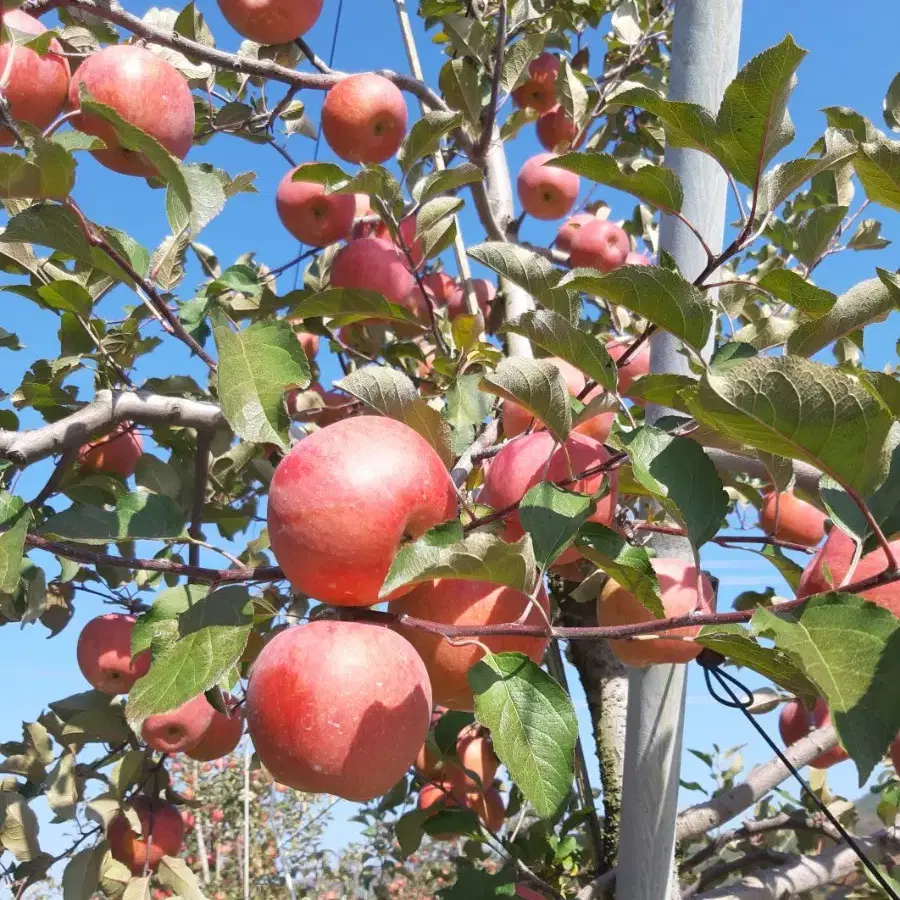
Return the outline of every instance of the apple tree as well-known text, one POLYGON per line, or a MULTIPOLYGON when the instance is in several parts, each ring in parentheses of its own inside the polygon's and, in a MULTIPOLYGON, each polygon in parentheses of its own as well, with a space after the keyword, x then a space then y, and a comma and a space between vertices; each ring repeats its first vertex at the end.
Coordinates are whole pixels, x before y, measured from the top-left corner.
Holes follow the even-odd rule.
MULTIPOLYGON (((399 25, 408 59, 380 72, 339 72, 303 37, 336 0, 218 0, 228 30, 214 35, 202 8, 127 10, 113 0, 28 0, 5 8, 0 49, 0 197, 7 216, 0 243, 5 299, 47 322, 56 354, 30 358, 21 384, 2 383, 0 414, 0 623, 7 643, 25 626, 60 634, 78 608, 97 611, 78 637, 77 662, 85 679, 0 746, 0 875, 17 896, 59 872, 65 899, 223 896, 600 898, 615 891, 621 819, 636 801, 622 785, 632 748, 624 717, 629 678, 650 667, 702 666, 736 717, 780 708, 781 756, 745 774, 734 750, 697 751, 714 779, 708 797, 663 824, 677 839, 676 874, 684 897, 883 896, 888 887, 900 787, 888 769, 878 776, 880 826, 852 838, 859 811, 829 791, 823 770, 851 759, 863 784, 889 753, 900 763, 900 466, 897 375, 866 366, 865 343, 900 304, 900 278, 887 263, 840 296, 826 286, 829 257, 885 249, 878 210, 900 210, 900 82, 886 89, 884 130, 848 107, 825 108, 821 137, 805 152, 796 148, 787 104, 805 53, 790 36, 745 63, 712 108, 669 96, 675 10, 668 0, 420 0, 415 28, 402 0, 378 6, 377 28, 399 25), (271 259, 228 202, 257 191, 255 175, 205 161, 220 146, 248 147, 284 174, 273 196, 254 198, 301 246, 288 262, 271 259), (89 215, 88 154, 110 187, 143 180, 145 202, 169 227, 145 247, 115 218, 89 215), (672 159, 684 151, 711 162, 734 194, 724 240, 685 212, 693 198, 672 159), (768 561, 777 590, 743 591, 727 610, 698 555, 710 543, 768 561), (326 867, 318 841, 330 797, 356 801, 367 844, 326 867), (228 265, 202 232, 215 218, 242 232, 247 250, 228 265), (40 797, 70 840, 61 854, 45 850, 34 806, 40 797), (588 698, 592 733, 580 735, 568 683, 577 675, 588 698), (666 227, 682 228, 703 262, 690 269, 667 241, 666 227), (511 174, 507 148, 536 137, 543 149, 511 174), (809 787, 796 800, 779 786, 810 763, 809 787), (418 52, 426 43, 439 77, 426 84, 418 52), (766 687, 749 694, 736 679, 749 674, 766 687), (596 753, 602 783, 592 784, 588 760, 596 753)), ((15 332, 0 328, 0 353, 28 354, 15 332)))

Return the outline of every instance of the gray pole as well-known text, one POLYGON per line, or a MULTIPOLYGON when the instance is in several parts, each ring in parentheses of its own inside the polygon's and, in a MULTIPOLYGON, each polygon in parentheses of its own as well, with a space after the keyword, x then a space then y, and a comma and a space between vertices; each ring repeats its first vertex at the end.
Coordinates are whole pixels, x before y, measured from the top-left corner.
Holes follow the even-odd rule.
MULTIPOLYGON (((629 694, 620 850, 616 893, 619 900, 662 900, 679 896, 673 866, 677 804, 681 760, 686 666, 659 665, 629 671, 629 694)), ((741 0, 676 0, 669 99, 702 104, 716 112, 726 86, 736 75, 741 23, 741 0)), ((728 183, 724 172, 713 159, 695 150, 666 148, 665 164, 681 178, 685 196, 683 215, 697 227, 715 253, 722 248, 728 183)), ((698 276, 706 264, 706 255, 695 236, 678 220, 665 216, 661 222, 660 246, 670 252, 687 279, 698 276)), ((651 372, 689 374, 686 360, 678 351, 678 342, 668 333, 654 333, 651 344, 651 372)), ((661 536, 653 545, 659 556, 693 556, 686 541, 661 536)), ((648 408, 648 420, 652 423, 668 411, 659 407, 648 408)))

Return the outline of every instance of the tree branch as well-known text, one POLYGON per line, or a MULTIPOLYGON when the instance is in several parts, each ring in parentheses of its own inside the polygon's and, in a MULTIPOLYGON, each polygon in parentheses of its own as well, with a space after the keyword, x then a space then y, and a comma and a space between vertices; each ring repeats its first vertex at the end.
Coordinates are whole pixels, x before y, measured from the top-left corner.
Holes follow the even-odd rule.
MULTIPOLYGON (((212 430, 198 431, 195 453, 194 480, 193 487, 194 493, 191 514, 191 523, 187 534, 196 541, 202 540, 202 523, 209 464, 209 455, 213 434, 212 430)), ((189 556, 189 564, 195 567, 199 566, 199 559, 200 543, 191 543, 188 550, 189 556)))
POLYGON ((500 82, 504 63, 507 34, 507 17, 506 0, 500 0, 497 21, 497 33, 494 57, 494 63, 491 87, 491 91, 486 117, 475 153, 476 156, 481 157, 486 153, 491 141, 495 125, 498 108, 500 82))

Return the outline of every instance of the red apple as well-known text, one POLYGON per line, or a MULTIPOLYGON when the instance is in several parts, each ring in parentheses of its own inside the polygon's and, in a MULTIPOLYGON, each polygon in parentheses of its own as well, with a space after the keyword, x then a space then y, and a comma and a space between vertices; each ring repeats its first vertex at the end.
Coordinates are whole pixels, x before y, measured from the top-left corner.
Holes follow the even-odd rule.
MULTIPOLYGON (((533 625, 545 625, 545 619, 536 608, 529 607, 527 596, 514 588, 483 582, 441 579, 417 585, 413 591, 389 603, 389 611, 444 624, 459 625, 501 624, 515 621, 529 608, 526 622, 533 625)), ((485 654, 479 645, 472 643, 453 645, 441 637, 422 630, 398 626, 398 630, 416 649, 422 658, 428 671, 435 701, 452 709, 469 710, 473 708, 473 694, 467 678, 468 670, 485 654)), ((505 636, 484 636, 479 640, 492 652, 522 652, 539 663, 548 644, 544 638, 505 636)), ((537 600, 548 615, 549 602, 542 588, 537 600)))
POLYGON ((464 772, 465 784, 468 791, 484 791, 492 785, 499 765, 499 760, 495 753, 489 736, 476 726, 469 726, 461 731, 456 741, 456 750, 460 765, 464 772))
POLYGON ((314 361, 319 349, 320 340, 318 335, 307 332, 297 332, 297 338, 309 362, 314 361))
POLYGON ((432 292, 436 300, 442 304, 448 304, 451 298, 461 291, 459 284, 456 280, 444 272, 431 272, 422 276, 423 285, 432 292))
POLYGON ((92 619, 79 634, 76 653, 79 667, 86 680, 97 690, 112 695, 127 693, 138 679, 147 673, 151 662, 149 649, 132 658, 131 641, 135 618, 129 615, 117 614, 107 614, 92 619))
MULTIPOLYGON (((425 784, 420 789, 417 801, 417 809, 430 812, 434 815, 446 809, 455 809, 465 802, 465 798, 456 796, 453 785, 449 783, 425 784)), ((455 840, 460 835, 452 833, 439 833, 429 835, 434 841, 455 840)))
POLYGON ((543 53, 529 63, 529 77, 526 81, 513 91, 512 95, 515 105, 521 108, 530 108, 542 112, 548 111, 556 104, 555 87, 560 64, 558 57, 548 53, 543 53))
MULTIPOLYGON (((178 159, 183 159, 192 145, 195 121, 193 99, 187 82, 174 66, 140 45, 110 45, 88 56, 72 78, 69 91, 69 104, 74 110, 79 107, 79 85, 83 84, 93 100, 112 108, 127 122, 154 138, 178 159)), ((149 177, 159 174, 154 164, 137 152, 121 147, 112 124, 99 116, 81 114, 72 121, 75 128, 103 139, 107 149, 92 151, 94 156, 105 166, 119 173, 149 177)))
POLYGON ((404 256, 391 244, 373 237, 350 240, 334 257, 331 270, 331 287, 375 291, 394 304, 403 305, 415 286, 415 281, 404 256))
POLYGON ((439 777, 442 769, 443 759, 431 747, 427 741, 423 745, 416 757, 413 764, 416 770, 424 777, 432 780, 439 777))
POLYGON ((199 742, 212 723, 216 711, 208 702, 202 693, 171 711, 150 716, 143 723, 141 735, 146 744, 159 752, 172 753, 188 749, 199 742))
MULTIPOLYGON (((25 46, 6 43, 0 45, 0 71, 3 75, 3 93, 8 103, 12 118, 32 125, 43 130, 61 113, 67 100, 71 68, 65 57, 58 55, 63 49, 57 40, 53 39, 50 43, 51 52, 42 55, 25 46)), ((5 12, 4 22, 13 31, 35 36, 47 31, 46 27, 35 18, 18 9, 10 9, 5 12)), ((15 139, 11 131, 4 128, 0 130, 0 146, 11 146, 15 139)))
POLYGON ((494 787, 489 787, 484 793, 471 794, 467 796, 468 804, 489 831, 495 833, 501 829, 506 817, 505 807, 500 793, 494 787))
POLYGON ((212 811, 210 815, 211 822, 215 823, 219 823, 223 822, 225 817, 222 809, 218 808, 212 811))
MULTIPOLYGON (((650 341, 644 341, 638 349, 624 365, 620 365, 618 369, 618 385, 619 393, 624 395, 628 393, 633 383, 639 378, 650 373, 650 341)), ((624 341, 607 343, 606 348, 610 355, 617 363, 636 339, 630 338, 624 341)), ((635 401, 642 405, 644 401, 635 401)))
POLYGON ((573 121, 562 107, 558 105, 541 115, 537 122, 536 129, 539 142, 547 151, 561 151, 568 150, 578 134, 578 129, 573 121))
POLYGON ((118 474, 126 479, 133 475, 143 450, 143 439, 130 422, 123 422, 118 425, 114 431, 82 446, 78 452, 78 465, 82 471, 86 472, 118 474))
POLYGON ((630 249, 629 238, 622 228, 609 220, 594 219, 578 228, 572 238, 569 262, 574 267, 590 267, 598 269, 604 273, 612 271, 624 264, 630 249))
POLYGON ((107 825, 107 839, 112 857, 127 866, 134 876, 144 875, 144 868, 154 872, 164 856, 176 856, 181 849, 184 833, 184 824, 178 810, 172 804, 152 801, 143 795, 138 795, 130 802, 141 824, 141 835, 136 835, 125 814, 119 813, 107 825))
MULTIPOLYGON (((472 279, 472 285, 480 312, 485 319, 489 315, 491 305, 496 295, 496 288, 493 283, 485 279, 472 279)), ((465 292, 461 284, 455 283, 454 288, 450 293, 447 300, 448 314, 451 320, 460 315, 468 314, 465 292)))
MULTIPOLYGON (((693 612, 708 613, 715 611, 715 594, 707 576, 698 570, 692 560, 656 557, 649 561, 658 578, 665 616, 669 618, 686 615, 693 612)), ((660 663, 686 663, 697 657, 702 647, 696 643, 659 636, 652 640, 608 640, 609 647, 620 660, 628 665, 639 667, 660 663)), ((656 620, 652 613, 626 589, 610 578, 601 592, 597 607, 598 624, 603 627, 639 624, 656 620)), ((699 625, 668 629, 660 635, 693 637, 700 631, 699 625)))
MULTIPOLYGON (((811 713, 800 700, 792 700, 783 705, 779 718, 779 732, 787 748, 809 734, 813 730, 830 724, 831 719, 827 704, 820 697, 811 713)), ((849 758, 849 754, 838 744, 814 759, 809 765, 814 768, 826 769, 849 758)))
POLYGON ((405 137, 407 124, 407 109, 402 93, 394 84, 382 76, 370 72, 346 77, 328 91, 322 110, 322 129, 328 145, 344 161, 360 163, 382 163, 394 156, 405 137))
POLYGON ((396 632, 378 625, 320 620, 282 631, 265 646, 251 673, 246 706, 248 727, 261 762, 277 780, 301 791, 333 794, 353 801, 366 801, 385 793, 404 775, 424 742, 430 722, 432 700, 427 671, 411 645, 396 632))
POLYGON ((532 157, 523 165, 517 180, 518 195, 523 209, 535 218, 543 220, 552 220, 561 218, 567 215, 574 205, 578 195, 580 184, 580 178, 572 172, 560 168, 544 166, 556 156, 550 153, 543 153, 532 157))
POLYGON ((273 553, 296 590, 326 602, 340 605, 369 606, 378 602, 379 591, 400 544, 457 515, 456 493, 446 468, 432 446, 411 428, 394 420, 373 416, 359 416, 330 425, 299 442, 279 464, 272 481, 268 506, 268 526, 273 553))
MULTIPOLYGON (((402 240, 410 254, 416 269, 421 267, 425 258, 421 242, 416 240, 417 216, 413 214, 401 220, 399 224, 399 229, 402 240)), ((374 236, 388 243, 394 243, 387 225, 383 221, 374 227, 374 236)), ((406 256, 403 252, 403 248, 398 246, 399 251, 406 261, 406 256)))
POLYGON ((564 224, 559 228, 555 241, 555 246, 562 252, 568 254, 571 249, 572 240, 579 229, 586 224, 597 221, 596 217, 590 213, 577 213, 566 220, 564 224))
POLYGON ((634 265, 647 266, 651 265, 650 259, 644 254, 631 251, 627 254, 625 261, 625 265, 634 265))
POLYGON ((778 539, 798 543, 811 548, 824 538, 826 515, 814 506, 796 497, 792 491, 779 492, 772 490, 765 493, 760 513, 760 526, 765 533, 778 539))
MULTIPOLYGON (((493 460, 486 474, 479 502, 500 509, 519 502, 530 488, 542 481, 559 482, 608 460, 611 456, 601 443, 582 434, 572 432, 563 446, 558 446, 549 431, 541 431, 517 438, 504 446, 493 460)), ((614 516, 618 497, 618 472, 614 470, 610 473, 601 472, 564 486, 569 491, 586 494, 593 494, 599 491, 606 478, 610 480, 609 491, 597 502, 597 508, 590 521, 610 525, 614 516)), ((510 541, 519 539, 524 533, 516 510, 506 516, 504 522, 504 538, 510 541)), ((570 547, 559 556, 554 565, 563 566, 580 558, 581 554, 575 547, 570 547)))
POLYGON ((288 43, 308 32, 316 22, 322 10, 323 0, 217 0, 223 16, 238 33, 252 41, 265 45, 288 43))
MULTIPOLYGON (((233 752, 240 742, 243 732, 243 717, 239 711, 233 709, 228 715, 214 709, 212 720, 198 741, 185 749, 186 755, 192 759, 204 762, 221 759, 233 752)), ((225 700, 231 705, 230 697, 225 700)))
POLYGON ((352 230, 356 208, 356 197, 351 194, 327 193, 323 185, 311 182, 293 180, 293 174, 304 167, 300 165, 288 172, 279 183, 276 193, 276 209, 281 222, 292 236, 303 243, 315 247, 324 247, 348 238, 352 230))
POLYGON ((528 886, 523 884, 518 884, 516 887, 516 895, 523 900, 548 900, 545 896, 539 893, 528 886))

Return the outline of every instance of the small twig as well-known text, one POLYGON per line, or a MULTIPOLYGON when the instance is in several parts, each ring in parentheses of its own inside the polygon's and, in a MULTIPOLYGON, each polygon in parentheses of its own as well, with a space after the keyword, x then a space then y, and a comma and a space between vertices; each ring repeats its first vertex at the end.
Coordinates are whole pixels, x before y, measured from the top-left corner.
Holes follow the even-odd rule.
POLYGON ((209 456, 213 435, 212 431, 198 431, 195 451, 193 489, 194 493, 191 514, 191 522, 188 532, 193 541, 189 546, 189 564, 196 567, 199 563, 200 542, 202 538, 202 524, 209 464, 209 456))
POLYGON ((507 35, 507 15, 506 0, 500 0, 498 9, 497 22, 497 34, 495 47, 490 99, 488 104, 487 113, 479 140, 474 154, 479 158, 484 156, 492 139, 498 108, 500 82, 504 63, 507 35))
POLYGON ((886 556, 887 564, 887 570, 893 573, 900 569, 892 547, 880 526, 863 499, 856 490, 845 483, 843 486, 853 501, 863 514, 869 527, 886 556))

